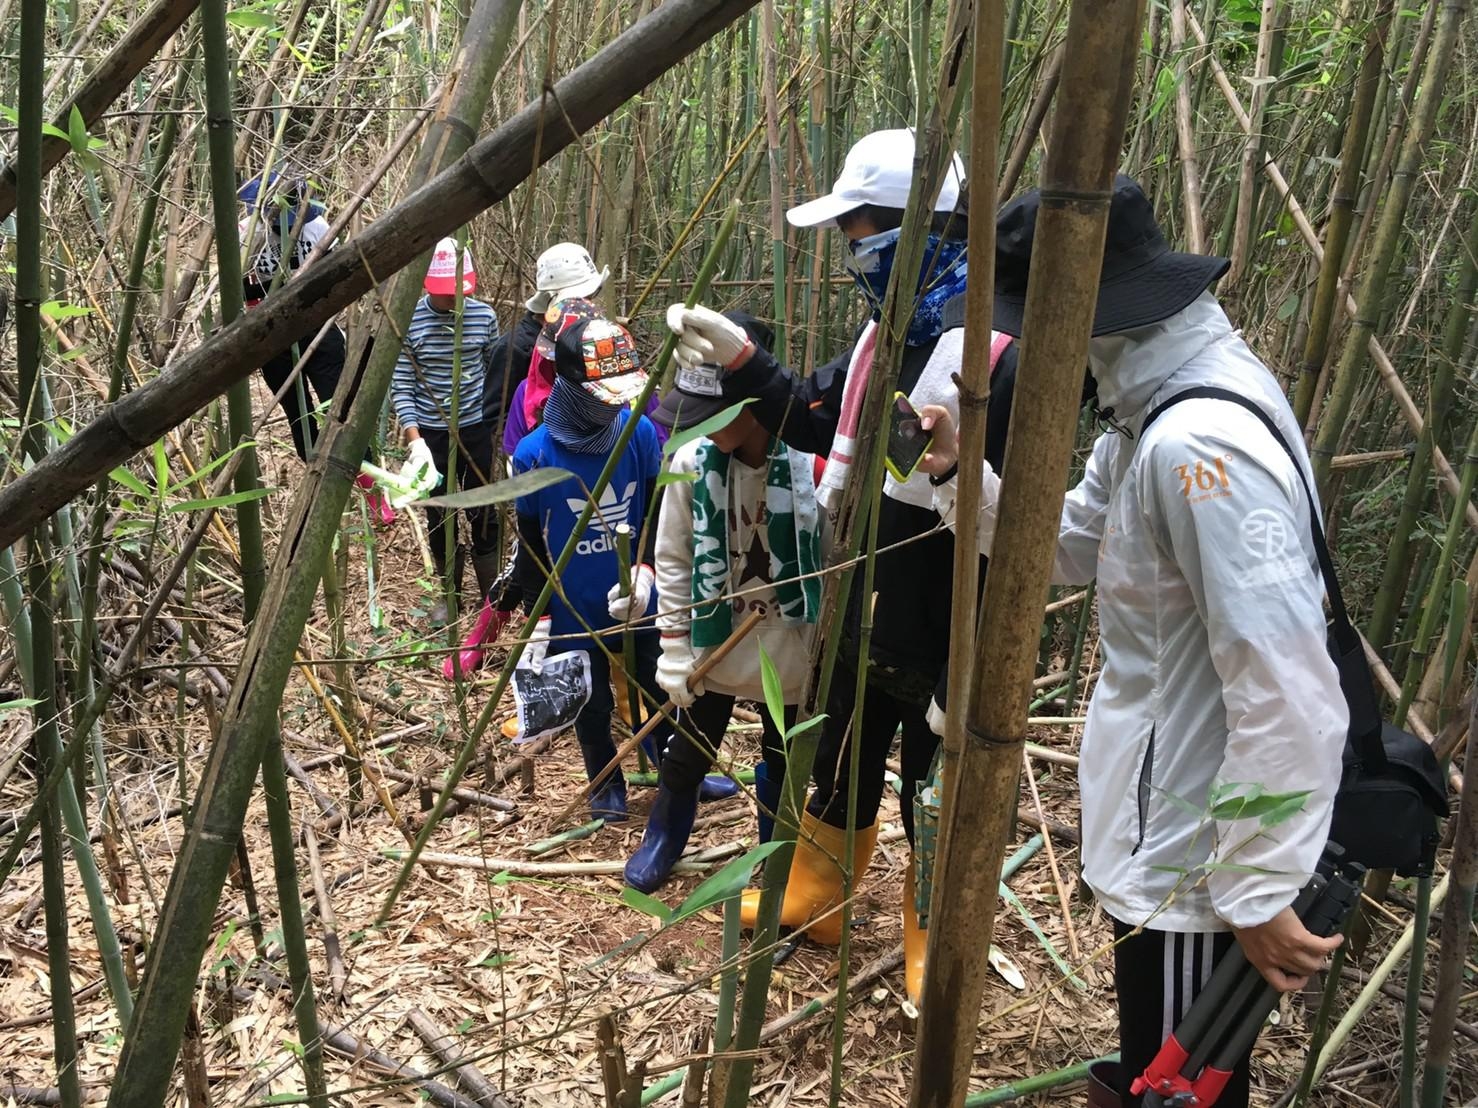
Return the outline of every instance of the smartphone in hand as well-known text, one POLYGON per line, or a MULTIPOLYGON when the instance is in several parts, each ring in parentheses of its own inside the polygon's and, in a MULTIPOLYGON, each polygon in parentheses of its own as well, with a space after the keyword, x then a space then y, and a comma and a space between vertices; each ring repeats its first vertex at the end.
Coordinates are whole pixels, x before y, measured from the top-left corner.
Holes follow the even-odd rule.
POLYGON ((885 464, 890 474, 899 482, 907 481, 932 444, 932 435, 922 428, 920 417, 907 395, 900 391, 895 393, 890 411, 888 439, 886 445, 885 464))

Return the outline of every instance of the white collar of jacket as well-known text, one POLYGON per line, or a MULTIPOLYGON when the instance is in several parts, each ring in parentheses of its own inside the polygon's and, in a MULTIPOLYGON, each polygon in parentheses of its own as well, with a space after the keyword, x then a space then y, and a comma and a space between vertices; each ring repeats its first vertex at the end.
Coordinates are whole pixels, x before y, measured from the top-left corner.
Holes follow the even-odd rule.
POLYGON ((1088 360, 1097 385, 1099 409, 1112 409, 1115 419, 1128 424, 1136 433, 1150 399, 1175 372, 1207 348, 1235 333, 1230 322, 1214 295, 1207 290, 1181 312, 1148 326, 1089 340, 1088 360))

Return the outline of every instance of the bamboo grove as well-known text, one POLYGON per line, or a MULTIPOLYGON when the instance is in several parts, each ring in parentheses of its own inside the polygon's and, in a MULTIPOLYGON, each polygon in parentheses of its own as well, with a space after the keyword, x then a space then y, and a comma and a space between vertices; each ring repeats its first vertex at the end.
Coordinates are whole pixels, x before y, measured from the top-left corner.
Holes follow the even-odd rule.
MULTIPOLYGON (((1391 715, 1439 753, 1455 807, 1434 879, 1371 882, 1353 940, 1318 983, 1284 1001, 1254 1065, 1264 1103, 1440 1105, 1478 1098, 1473 904, 1478 875, 1473 632, 1478 620, 1478 116, 1467 0, 1404 7, 1393 0, 1078 0, 470 0, 0 1, 0 227, 9 279, 0 288, 0 542, 0 1044, 0 1095, 21 1103, 558 1105, 1080 1102, 1084 1064, 1112 1047, 1111 927, 1076 889, 1076 742, 1100 661, 1091 587, 982 602, 1009 630, 976 644, 968 617, 950 655, 1026 760, 984 768, 955 742, 967 704, 952 702, 944 758, 976 788, 1008 790, 990 813, 946 810, 944 872, 991 877, 939 913, 922 1015, 900 1000, 898 926, 870 889, 898 879, 891 837, 845 907, 840 957, 780 934, 778 905, 816 736, 796 729, 776 841, 754 850, 747 800, 713 806, 665 904, 619 886, 631 831, 565 818, 580 802, 568 740, 513 747, 498 734, 529 627, 516 620, 481 673, 440 680, 472 593, 443 631, 425 619, 441 590, 417 509, 380 531, 350 484, 366 449, 389 465, 403 456, 385 392, 433 243, 451 234, 472 247, 483 297, 511 327, 544 247, 568 238, 612 270, 605 297, 663 373, 673 346, 662 317, 673 301, 742 308, 772 323, 782 362, 811 368, 845 348, 863 318, 834 233, 797 233, 783 210, 828 188, 853 140, 878 127, 917 127, 917 194, 937 186, 951 148, 969 161, 972 252, 982 216, 1045 174, 1088 174, 1099 119, 1179 248, 1232 259, 1218 293, 1304 423, 1343 585, 1391 715), (273 169, 308 181, 341 243, 252 311, 242 310, 240 182, 273 169), (256 370, 266 355, 338 317, 356 373, 323 408, 324 435, 305 466, 256 370), (765 895, 754 940, 741 942, 736 894, 763 860, 765 895)), ((1097 427, 1053 380, 1034 391, 1037 479, 1018 512, 1046 528, 1097 427)), ((863 447, 824 584, 823 628, 852 588, 872 592, 881 453, 863 447)), ((1060 267, 1059 365, 1080 345, 1071 290, 1097 282, 1090 219, 1060 267)), ((836 679, 836 636, 820 635, 803 715, 813 715, 836 679)), ((988 328, 988 262, 976 254, 967 328, 988 328)), ((738 720, 732 770, 747 787, 756 729, 738 720)), ((926 209, 913 205, 901 241, 921 259, 926 209)), ((895 287, 882 312, 912 311, 895 287)), ((863 415, 880 426, 883 389, 863 415)))

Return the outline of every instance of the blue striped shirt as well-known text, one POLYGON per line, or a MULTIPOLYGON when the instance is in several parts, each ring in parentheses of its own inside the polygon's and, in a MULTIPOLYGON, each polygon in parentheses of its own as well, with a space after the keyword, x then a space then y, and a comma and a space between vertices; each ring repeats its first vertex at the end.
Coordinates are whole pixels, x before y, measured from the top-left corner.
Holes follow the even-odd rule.
POLYGON ((485 356, 499 336, 498 316, 490 305, 475 299, 463 298, 460 353, 456 344, 456 315, 434 310, 424 295, 417 305, 395 367, 392 386, 396 414, 402 427, 446 429, 450 421, 455 366, 459 370, 458 425, 466 427, 483 419, 483 395, 485 376, 485 356))

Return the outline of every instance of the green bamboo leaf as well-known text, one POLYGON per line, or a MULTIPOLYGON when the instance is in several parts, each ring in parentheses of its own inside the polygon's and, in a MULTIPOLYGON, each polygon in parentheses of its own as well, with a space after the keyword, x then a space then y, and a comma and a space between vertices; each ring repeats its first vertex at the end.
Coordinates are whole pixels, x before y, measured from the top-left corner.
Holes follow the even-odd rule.
POLYGON ((273 16, 265 12, 246 9, 237 9, 226 13, 225 17, 228 23, 234 26, 248 29, 269 28, 274 26, 276 22, 273 16))
POLYGON ((1294 796, 1261 816, 1259 821, 1261 828, 1268 829, 1279 825, 1304 809, 1308 793, 1294 796))
POLYGON ((1162 798, 1181 811, 1199 820, 1205 815, 1205 811, 1200 807, 1180 796, 1169 792, 1150 783, 1150 789, 1162 798))
POLYGON ((1210 813, 1213 818, 1222 821, 1231 821, 1263 817, 1276 812, 1288 804, 1296 802, 1300 807, 1310 794, 1309 790, 1289 793, 1266 793, 1260 791, 1254 795, 1230 797, 1214 805, 1210 813))
POLYGON ((42 315, 46 318, 56 322, 91 314, 92 308, 55 300, 49 300, 42 304, 40 310, 42 315))
POLYGON ((167 510, 172 513, 180 513, 206 509, 218 509, 261 499, 269 495, 276 490, 270 487, 263 487, 209 498, 185 501, 170 505, 167 510))
POLYGON ((427 507, 431 506, 444 508, 449 510, 473 508, 506 503, 565 481, 573 476, 570 471, 555 467, 532 470, 491 484, 445 496, 416 501, 417 506, 427 507))
POLYGON ((163 440, 158 440, 153 445, 153 456, 156 494, 162 499, 165 495, 169 485, 168 472, 168 462, 163 440))
POLYGON ((773 720, 783 721, 784 699, 782 680, 761 641, 758 645, 762 682, 765 704, 773 720))
POLYGON ((657 477, 656 486, 661 488, 671 484, 695 482, 699 476, 695 473, 664 471, 657 477))
POLYGON ((758 846, 728 864, 702 882, 678 907, 673 913, 669 923, 675 923, 709 907, 739 895, 749 882, 754 866, 785 844, 773 841, 758 846))
POLYGON ((734 420, 742 409, 756 398, 751 397, 743 400, 704 420, 690 428, 673 434, 664 445, 663 450, 664 456, 670 457, 688 443, 722 429, 734 420))
POLYGON ((74 153, 85 156, 89 153, 89 135, 85 121, 77 105, 73 104, 71 108, 68 125, 69 129, 68 138, 74 153))
POLYGON ((0 703, 0 713, 31 708, 41 703, 40 700, 32 698, 21 698, 0 703))
POLYGON ((811 730, 825 722, 828 717, 824 712, 796 724, 785 733, 784 739, 787 744, 799 736, 811 730))
POLYGON ((255 446, 255 440, 244 440, 206 465, 196 470, 192 476, 170 486, 166 491, 166 495, 174 495, 187 486, 196 484, 209 474, 227 462, 235 454, 245 448, 255 446))
POLYGON ((121 466, 111 470, 109 476, 112 481, 126 488, 137 496, 147 500, 153 496, 151 490, 128 469, 121 466))
POLYGON ((672 910, 661 901, 630 886, 622 888, 621 898, 624 903, 640 912, 654 917, 664 924, 671 922, 673 915, 672 910))

